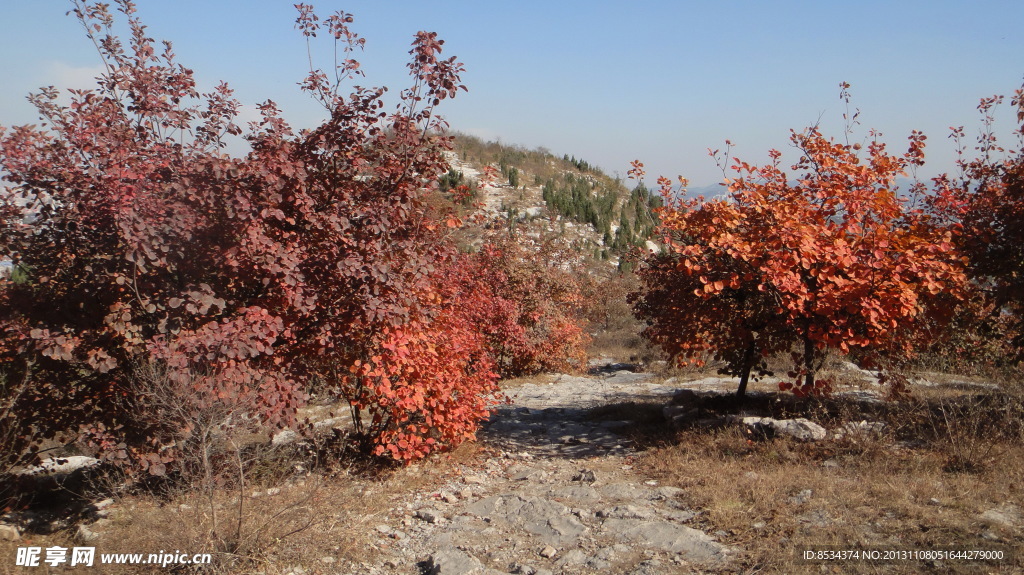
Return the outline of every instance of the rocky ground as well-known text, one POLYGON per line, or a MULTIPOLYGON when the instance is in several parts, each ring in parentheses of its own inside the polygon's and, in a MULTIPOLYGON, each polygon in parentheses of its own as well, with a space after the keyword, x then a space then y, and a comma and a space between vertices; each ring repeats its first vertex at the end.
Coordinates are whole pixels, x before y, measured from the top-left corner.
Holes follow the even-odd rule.
MULTIPOLYGON (((630 575, 739 572, 748 549, 745 540, 725 531, 707 532, 707 513, 679 487, 663 484, 643 472, 633 440, 643 426, 662 434, 671 424, 681 428, 739 426, 753 440, 774 435, 791 435, 801 442, 880 432, 885 424, 869 421, 847 422, 826 429, 805 419, 771 419, 751 407, 717 416, 706 406, 735 391, 735 380, 716 377, 688 380, 635 371, 633 366, 601 361, 586 376, 546 375, 524 382, 506 382, 505 391, 513 401, 501 407, 480 432, 476 451, 442 466, 416 465, 402 472, 423 475, 423 481, 404 490, 378 484, 369 478, 357 480, 360 495, 383 504, 364 504, 371 513, 360 519, 352 549, 366 550, 364 561, 335 557, 323 543, 313 555, 253 571, 269 575, 407 574, 412 575, 574 574, 599 573, 630 575)), ((983 512, 976 521, 991 531, 984 539, 999 542, 994 525, 1011 534, 1024 525, 1024 511, 1010 500, 983 512)), ((860 405, 879 401, 880 395, 869 374, 847 366, 845 388, 838 391, 860 405)), ((803 488, 781 503, 800 511, 795 520, 816 527, 835 523, 821 512, 804 510, 806 500, 820 495, 803 488)), ((74 540, 108 546, 110 518, 78 526, 74 540)), ((30 527, 24 518, 0 526, 0 540, 23 541, 17 530, 30 527)), ((95 517, 118 516, 117 508, 127 505, 108 499, 96 504, 95 517)), ((345 423, 324 413, 310 413, 319 427, 345 423)), ((832 458, 819 464, 826 471, 840 469, 843 464, 832 458)), ((298 438, 280 433, 273 443, 288 444, 298 438)), ((62 466, 81 463, 73 457, 60 460, 62 466)), ((754 388, 751 398, 772 397, 754 388)), ((773 382, 761 382, 762 389, 770 389, 773 382)), ((942 503, 933 497, 928 508, 942 503)))
MULTIPOLYGON (((500 409, 480 435, 490 457, 462 467, 442 488, 390 510, 389 520, 376 526, 383 560, 359 566, 363 573, 428 573, 437 575, 591 573, 654 574, 721 570, 736 550, 718 541, 716 536, 689 526, 700 511, 683 507, 678 500, 681 489, 661 485, 635 472, 631 463, 634 451, 625 433, 636 422, 589 417, 589 408, 655 398, 668 402, 680 385, 654 383, 652 374, 634 372, 612 364, 585 377, 551 376, 549 382, 525 384, 509 390, 515 402, 500 409)), ((716 378, 689 383, 689 387, 711 387, 726 383, 716 378)))

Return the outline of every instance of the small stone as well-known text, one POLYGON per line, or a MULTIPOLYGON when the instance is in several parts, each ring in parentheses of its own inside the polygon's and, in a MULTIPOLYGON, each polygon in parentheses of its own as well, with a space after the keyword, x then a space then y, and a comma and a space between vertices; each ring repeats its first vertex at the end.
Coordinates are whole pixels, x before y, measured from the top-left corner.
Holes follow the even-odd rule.
POLYGON ((441 498, 444 502, 451 504, 457 503, 460 499, 455 495, 451 493, 443 492, 442 491, 441 498))
POLYGON ((541 557, 548 558, 553 558, 557 554, 557 550, 553 547, 549 546, 545 546, 539 553, 541 557))
POLYGON ((931 498, 928 500, 928 504, 936 506, 940 506, 941 505, 941 501, 939 499, 935 498, 931 498))
POLYGON ((759 530, 764 529, 767 525, 767 523, 763 521, 759 521, 752 524, 752 528, 759 530))
POLYGON ((542 470, 526 466, 515 465, 508 470, 508 476, 511 481, 522 481, 533 480, 542 478, 546 473, 542 470))
POLYGON ((556 564, 561 567, 580 565, 587 563, 589 558, 581 549, 572 549, 564 554, 556 564))
POLYGON ((281 446, 296 442, 299 437, 295 431, 291 430, 283 430, 272 437, 271 444, 274 446, 281 446))
POLYGON ((806 503, 810 500, 813 495, 813 490, 809 489, 801 490, 797 495, 789 498, 790 503, 798 505, 806 503))
POLYGON ((376 531, 379 533, 386 535, 391 533, 392 529, 389 525, 385 524, 380 524, 375 527, 376 531))
POLYGON ((483 484, 487 482, 484 478, 477 475, 472 475, 463 477, 463 481, 468 484, 483 484))
POLYGON ((331 564, 335 563, 336 559, 333 557, 329 556, 325 556, 320 559, 321 562, 325 564, 331 564))
POLYGON ((15 526, 6 524, 0 524, 0 541, 16 541, 20 540, 20 535, 19 531, 15 526))
POLYGON ((443 522, 443 515, 436 510, 430 509, 421 509, 416 512, 414 516, 419 519, 431 524, 437 524, 443 522))
POLYGON ((594 483, 596 480, 596 475, 593 471, 589 470, 582 470, 575 474, 572 480, 573 481, 588 483, 594 483))
POLYGON ((458 493, 459 497, 460 497, 464 499, 468 499, 472 497, 473 496, 473 492, 472 490, 468 488, 463 488, 465 489, 461 489, 458 493))
POLYGON ((79 525, 75 535, 75 540, 82 543, 90 543, 95 541, 102 537, 100 533, 93 531, 85 525, 79 525))

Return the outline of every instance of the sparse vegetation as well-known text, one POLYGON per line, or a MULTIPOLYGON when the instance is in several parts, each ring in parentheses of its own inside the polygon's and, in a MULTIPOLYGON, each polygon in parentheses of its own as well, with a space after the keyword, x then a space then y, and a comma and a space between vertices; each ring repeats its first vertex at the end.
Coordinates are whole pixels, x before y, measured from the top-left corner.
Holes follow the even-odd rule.
MULTIPOLYGON (((814 545, 872 548, 930 549, 951 547, 1015 549, 1024 541, 1021 529, 981 519, 986 511, 1020 499, 1024 465, 1022 397, 998 393, 969 393, 942 386, 918 399, 868 405, 849 399, 796 398, 770 395, 746 404, 746 411, 782 418, 807 417, 832 429, 863 420, 884 424, 884 431, 851 435, 812 444, 784 438, 754 441, 737 427, 686 430, 671 438, 647 436, 652 447, 639 458, 644 471, 663 482, 683 488, 686 507, 701 510, 699 526, 743 547, 742 570, 800 573, 821 573, 821 563, 801 563, 797 551, 814 545)), ((844 561, 843 573, 977 572, 978 565, 960 565, 950 562, 876 565, 844 561)), ((1019 559, 991 572, 1012 573, 1021 566, 1019 559)))
POLYGON ((590 225, 596 233, 603 254, 593 259, 607 259, 611 255, 624 255, 637 246, 641 246, 650 239, 657 224, 657 218, 653 210, 661 205, 662 199, 641 184, 630 191, 618 180, 614 180, 586 162, 567 155, 561 159, 542 149, 529 151, 515 146, 506 146, 496 142, 486 142, 471 136, 456 134, 455 146, 462 160, 481 165, 495 165, 513 188, 520 186, 521 174, 532 174, 534 186, 541 188, 541 196, 551 214, 584 225, 590 225))

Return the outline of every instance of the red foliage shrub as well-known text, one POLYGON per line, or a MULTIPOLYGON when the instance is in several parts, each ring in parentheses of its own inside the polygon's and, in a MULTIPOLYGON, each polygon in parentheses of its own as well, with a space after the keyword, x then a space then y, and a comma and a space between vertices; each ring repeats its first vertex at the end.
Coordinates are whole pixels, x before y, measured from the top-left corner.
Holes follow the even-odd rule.
POLYGON ((567 261, 550 245, 536 245, 521 238, 511 240, 506 238, 486 245, 477 253, 463 256, 453 278, 466 290, 482 292, 486 304, 470 309, 473 323, 484 333, 502 376, 511 377, 548 371, 557 372, 577 372, 587 369, 586 349, 589 339, 582 327, 579 278, 563 266, 567 261))
MULTIPOLYGON (((302 87, 326 107, 330 117, 316 129, 295 134, 269 100, 245 136, 253 151, 241 159, 223 154, 226 139, 243 133, 234 122, 239 106, 224 83, 208 94, 199 94, 191 71, 176 63, 169 43, 158 51, 127 0, 117 3, 127 17, 132 35, 126 46, 111 32, 115 19, 103 3, 75 2, 75 12, 98 47, 107 69, 94 90, 72 90, 70 105, 62 105, 51 88, 31 97, 45 124, 0 129, 0 166, 13 186, 0 193, 0 257, 10 259, 19 273, 0 282, 0 370, 6 382, 1 425, 15 436, 2 458, 18 460, 46 437, 83 435, 108 458, 155 471, 174 458, 176 439, 187 425, 156 427, 140 402, 124 401, 137 389, 138 367, 155 365, 205 399, 248 405, 249 414, 272 426, 291 426, 308 384, 316 378, 343 392, 357 408, 369 410, 376 451, 408 460, 468 437, 485 413, 483 397, 493 390, 493 375, 473 327, 437 274, 454 251, 421 196, 446 168, 442 154, 450 146, 434 108, 459 90, 460 63, 439 57, 443 42, 425 31, 415 36, 409 66, 413 81, 394 113, 384 112, 383 88, 341 92, 343 82, 361 71, 351 57, 336 63, 336 74, 311 70, 302 87), (24 220, 24 204, 33 215, 24 220)), ((352 16, 340 12, 320 22, 307 5, 299 5, 298 27, 309 40, 323 26, 348 55, 364 42, 347 28, 352 16)))
POLYGON ((946 175, 936 178, 937 193, 932 203, 934 210, 962 229, 957 244, 969 260, 968 272, 983 300, 975 303, 973 312, 987 308, 988 314, 975 313, 976 319, 971 327, 986 332, 1010 351, 994 354, 1018 363, 1024 358, 1024 86, 1011 98, 1011 105, 1015 107, 1018 126, 1014 133, 1017 138, 1018 149, 1006 149, 997 139, 995 132, 995 110, 1004 100, 1003 96, 995 96, 981 99, 978 109, 982 116, 981 127, 975 148, 976 158, 968 159, 965 148, 963 127, 953 128, 951 135, 958 144, 958 174, 953 177, 946 175))

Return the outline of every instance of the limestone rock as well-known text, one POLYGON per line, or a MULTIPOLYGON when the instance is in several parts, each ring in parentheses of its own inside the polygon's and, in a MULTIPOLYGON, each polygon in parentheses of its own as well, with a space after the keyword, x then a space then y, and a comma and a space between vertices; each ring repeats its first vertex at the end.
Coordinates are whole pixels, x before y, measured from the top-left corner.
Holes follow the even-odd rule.
POLYGON ((1024 525, 1024 514, 1019 506, 1010 503, 1005 503, 998 507, 990 509, 980 515, 981 519, 993 523, 1012 528, 1016 528, 1024 525))
POLYGON ((685 526, 660 520, 648 521, 629 519, 613 519, 606 519, 605 528, 609 533, 615 533, 620 537, 648 547, 671 553, 683 554, 689 561, 708 563, 723 562, 731 551, 729 547, 721 544, 702 531, 685 526))
POLYGON ((21 475, 29 475, 38 476, 42 475, 49 476, 68 475, 77 471, 89 468, 94 467, 100 464, 100 460, 96 458, 84 456, 71 456, 46 459, 37 466, 30 467, 21 472, 21 475))
POLYGON ((20 540, 20 533, 16 526, 5 524, 0 524, 0 541, 16 541, 20 540))
POLYGON ((837 429, 834 435, 836 439, 841 439, 846 438, 854 440, 859 440, 877 437, 884 433, 887 427, 883 422, 872 422, 865 420, 858 422, 848 422, 837 429))
POLYGON ((435 552, 423 564, 423 572, 429 575, 498 575, 500 572, 487 568, 477 558, 457 549, 446 549, 435 552))
POLYGON ((444 517, 442 513, 434 509, 425 508, 417 511, 414 515, 415 517, 428 523, 435 524, 441 523, 444 521, 444 517))
POLYGON ((804 418, 781 420, 768 417, 744 417, 739 420, 745 426, 747 434, 755 438, 769 438, 781 435, 789 436, 801 441, 817 441, 825 439, 828 435, 826 430, 821 426, 804 418))

